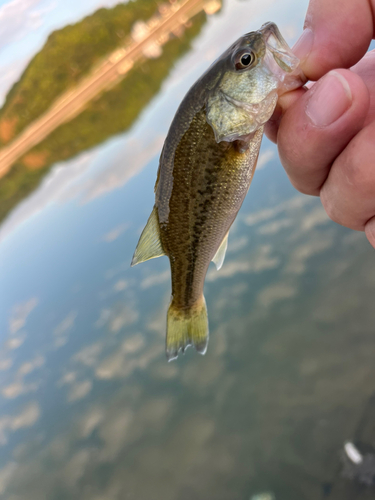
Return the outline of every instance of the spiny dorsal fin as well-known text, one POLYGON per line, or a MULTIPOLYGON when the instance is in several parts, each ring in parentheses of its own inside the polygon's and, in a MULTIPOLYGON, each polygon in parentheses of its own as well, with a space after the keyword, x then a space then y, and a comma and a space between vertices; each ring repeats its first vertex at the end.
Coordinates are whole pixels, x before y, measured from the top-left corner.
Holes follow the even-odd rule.
POLYGON ((225 236, 216 253, 212 260, 215 264, 218 271, 222 266, 224 261, 228 243, 228 237, 229 231, 225 236))
POLYGON ((165 255, 160 239, 159 224, 156 207, 155 206, 141 235, 132 259, 131 266, 133 266, 142 262, 165 255))

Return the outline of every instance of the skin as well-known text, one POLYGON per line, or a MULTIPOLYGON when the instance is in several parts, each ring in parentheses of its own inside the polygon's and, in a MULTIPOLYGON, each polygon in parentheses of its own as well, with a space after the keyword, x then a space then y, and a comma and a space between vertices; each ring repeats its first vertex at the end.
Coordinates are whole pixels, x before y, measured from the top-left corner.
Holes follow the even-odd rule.
POLYGON ((360 231, 365 231, 370 244, 375 248, 375 51, 365 54, 375 32, 375 0, 340 0, 340 9, 337 8, 337 0, 311 0, 307 13, 303 38, 293 49, 301 61, 301 67, 308 79, 315 82, 307 88, 299 89, 281 97, 272 119, 266 126, 266 135, 278 145, 281 161, 293 185, 301 192, 320 197, 323 205, 330 218, 341 225, 360 231))
POLYGON ((163 247, 170 260, 172 277, 172 288, 173 306, 180 311, 189 310, 202 298, 204 281, 209 264, 234 220, 248 190, 253 174, 263 130, 259 129, 247 146, 246 150, 242 152, 237 141, 231 143, 223 142, 217 144, 212 130, 207 123, 204 108, 194 116, 190 127, 176 146, 173 168, 173 188, 170 198, 158 197, 158 207, 168 203, 169 211, 168 223, 160 224, 160 235, 163 247))

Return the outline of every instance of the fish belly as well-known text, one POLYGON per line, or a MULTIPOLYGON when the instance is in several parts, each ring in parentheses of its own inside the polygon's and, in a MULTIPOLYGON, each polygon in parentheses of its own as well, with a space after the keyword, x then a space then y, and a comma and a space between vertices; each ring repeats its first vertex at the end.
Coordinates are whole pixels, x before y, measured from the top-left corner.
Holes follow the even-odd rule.
MULTIPOLYGON (((189 128, 176 146, 170 174, 173 180, 168 196, 161 195, 156 201, 156 206, 162 213, 168 213, 168 218, 160 222, 160 237, 163 248, 170 261, 172 280, 172 302, 170 308, 175 316, 185 317, 187 321, 194 312, 203 308, 203 289, 204 281, 209 264, 229 230, 240 208, 251 182, 263 131, 262 129, 256 133, 245 151, 235 143, 221 142, 217 144, 211 127, 207 124, 204 109, 194 116, 189 128)), ((167 177, 161 163, 160 182, 167 177)), ((186 338, 184 344, 194 343, 193 339, 186 338)), ((167 192, 160 185, 159 193, 167 192)))
POLYGON ((170 260, 172 276, 172 295, 176 306, 183 308, 191 307, 202 295, 204 280, 209 264, 234 220, 248 190, 252 178, 263 130, 258 130, 251 142, 248 149, 241 153, 234 143, 222 142, 216 143, 212 129, 207 123, 204 110, 201 110, 194 118, 189 128, 176 147, 172 170, 173 184, 169 199, 157 200, 157 207, 167 204, 169 209, 168 220, 160 225, 160 235, 164 250, 170 260))

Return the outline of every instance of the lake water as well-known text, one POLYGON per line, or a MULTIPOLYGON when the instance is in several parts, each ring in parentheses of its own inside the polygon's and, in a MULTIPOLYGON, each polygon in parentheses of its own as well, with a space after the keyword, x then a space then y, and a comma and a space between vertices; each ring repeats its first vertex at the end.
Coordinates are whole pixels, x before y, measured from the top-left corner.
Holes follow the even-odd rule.
MULTIPOLYGON (((302 29, 307 0, 226 0, 219 12, 208 17, 192 41, 191 48, 178 59, 157 92, 129 128, 67 160, 54 163, 36 188, 11 208, 0 229, 0 497, 9 500, 255 500, 374 499, 375 490, 343 476, 343 448, 348 439, 370 449, 375 444, 375 305, 375 255, 364 234, 350 231, 328 220, 318 199, 297 193, 279 163, 277 148, 265 138, 253 184, 232 229, 225 263, 219 272, 211 265, 204 285, 210 321, 210 343, 205 357, 190 349, 175 362, 167 363, 164 352, 165 318, 170 295, 170 272, 167 258, 155 259, 134 268, 128 267, 139 236, 154 203, 153 189, 162 143, 178 104, 192 83, 219 54, 241 34, 257 28, 266 21, 275 21, 290 44, 294 43, 302 29)), ((4 88, 4 95, 52 30, 76 21, 103 5, 114 6, 115 2, 82 2, 42 1, 25 3, 14 37, 4 47, 3 67, 14 73, 4 88)), ((8 4, 16 13, 18 0, 0 4, 0 13, 8 4)))

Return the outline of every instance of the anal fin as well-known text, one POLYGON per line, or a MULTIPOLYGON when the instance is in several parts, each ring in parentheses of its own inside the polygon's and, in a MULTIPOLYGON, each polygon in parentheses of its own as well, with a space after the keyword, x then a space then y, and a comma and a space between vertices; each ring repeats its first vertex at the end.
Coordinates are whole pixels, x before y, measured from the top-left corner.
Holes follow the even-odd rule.
POLYGON ((141 235, 132 259, 131 266, 135 266, 135 265, 145 261, 165 255, 160 238, 159 224, 156 206, 153 210, 141 235))
POLYGON ((218 271, 222 266, 225 258, 225 257, 228 244, 228 239, 229 231, 228 231, 221 243, 217 251, 212 260, 215 264, 218 271))

